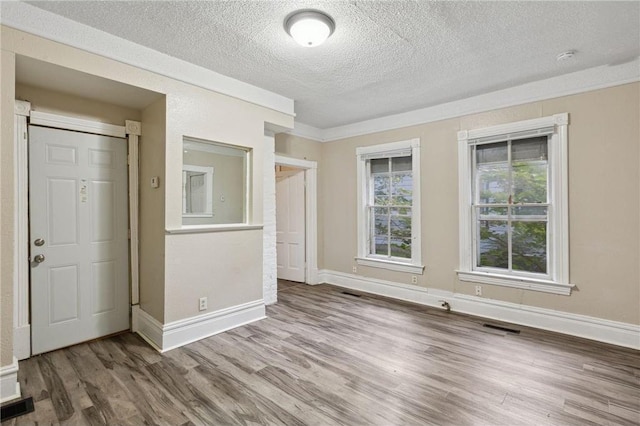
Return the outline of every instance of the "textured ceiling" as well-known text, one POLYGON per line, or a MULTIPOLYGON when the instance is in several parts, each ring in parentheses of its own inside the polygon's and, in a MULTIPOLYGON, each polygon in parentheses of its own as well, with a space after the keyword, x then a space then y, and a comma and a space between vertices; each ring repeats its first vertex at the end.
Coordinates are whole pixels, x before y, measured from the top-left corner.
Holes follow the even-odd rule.
POLYGON ((640 56, 640 2, 439 2, 417 1, 246 1, 72 1, 28 2, 35 6, 217 72, 294 99, 297 121, 319 128, 328 128, 422 108, 597 66, 625 62, 640 56), (331 15, 336 23, 335 33, 321 46, 312 49, 299 46, 283 30, 283 20, 290 12, 303 8, 317 8, 331 15), (557 63, 556 54, 569 49, 579 52, 572 60, 557 63))

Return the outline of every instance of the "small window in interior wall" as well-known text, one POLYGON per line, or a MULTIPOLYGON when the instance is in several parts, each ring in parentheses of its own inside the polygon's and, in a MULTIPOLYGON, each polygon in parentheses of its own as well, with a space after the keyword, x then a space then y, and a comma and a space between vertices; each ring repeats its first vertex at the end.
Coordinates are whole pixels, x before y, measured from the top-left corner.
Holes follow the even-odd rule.
POLYGON ((248 167, 248 157, 250 150, 243 148, 224 144, 185 137, 183 141, 182 195, 182 225, 236 224, 247 222, 248 167))
POLYGON ((357 148, 358 164, 358 249, 357 264, 413 273, 422 273, 420 246, 420 154, 419 139, 366 147, 357 148))

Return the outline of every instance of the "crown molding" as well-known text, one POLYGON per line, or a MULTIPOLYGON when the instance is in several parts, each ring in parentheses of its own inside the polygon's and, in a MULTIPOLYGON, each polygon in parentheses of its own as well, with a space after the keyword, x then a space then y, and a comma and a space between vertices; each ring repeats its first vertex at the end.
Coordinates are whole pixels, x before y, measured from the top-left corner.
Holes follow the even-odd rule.
POLYGON ((324 142, 324 132, 325 130, 318 128, 296 121, 294 123, 294 128, 285 132, 285 133, 304 138, 313 140, 319 142, 324 142))
MULTIPOLYGON (((600 66, 522 85, 468 98, 412 111, 330 128, 320 129, 305 125, 305 134, 298 135, 321 142, 328 142, 358 136, 418 125, 508 107, 601 89, 640 81, 640 57, 626 63, 600 66)), ((295 123, 296 129, 300 123, 295 123)))
POLYGON ((0 24, 111 59, 177 80, 226 95, 283 113, 294 116, 294 101, 281 95, 220 74, 202 67, 165 54, 44 10, 20 1, 5 2, 1 3, 0 24))

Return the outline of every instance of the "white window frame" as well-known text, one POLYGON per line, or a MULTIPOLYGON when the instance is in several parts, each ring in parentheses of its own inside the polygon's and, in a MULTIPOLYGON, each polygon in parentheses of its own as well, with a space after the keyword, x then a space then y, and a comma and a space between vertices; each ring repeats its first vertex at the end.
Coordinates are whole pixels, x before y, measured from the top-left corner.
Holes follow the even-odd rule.
POLYGON ((420 138, 408 140, 357 148, 356 152, 357 158, 357 201, 358 251, 355 260, 360 265, 416 274, 423 274, 424 268, 421 255, 421 223, 420 158, 420 138), (368 173, 367 160, 375 157, 396 156, 400 153, 410 151, 412 158, 412 212, 411 259, 404 260, 399 258, 385 259, 370 254, 370 220, 367 207, 368 197, 368 173))
POLYGON ((457 273, 461 281, 504 286, 565 295, 570 295, 573 287, 569 282, 568 211, 568 180, 567 129, 569 118, 567 112, 546 117, 484 128, 458 131, 459 208, 459 250, 460 264, 457 273), (539 277, 534 274, 487 271, 474 269, 474 261, 475 245, 472 207, 473 197, 473 162, 471 157, 475 145, 539 136, 549 135, 548 149, 549 167, 549 200, 550 204, 548 212, 548 275, 539 277))

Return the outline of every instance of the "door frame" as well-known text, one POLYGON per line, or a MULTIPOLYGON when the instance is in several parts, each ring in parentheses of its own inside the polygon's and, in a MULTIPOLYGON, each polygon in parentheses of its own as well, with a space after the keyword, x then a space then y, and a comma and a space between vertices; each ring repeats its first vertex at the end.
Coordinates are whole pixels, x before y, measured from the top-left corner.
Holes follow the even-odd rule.
POLYGON ((293 158, 285 156, 275 153, 275 165, 292 167, 304 170, 305 188, 305 283, 313 285, 319 284, 317 257, 318 252, 317 243, 317 162, 313 161, 293 158))
POLYGON ((66 116, 35 111, 31 111, 31 104, 25 101, 15 100, 14 113, 14 163, 15 167, 14 182, 14 228, 16 233, 14 237, 16 246, 14 253, 14 304, 13 313, 14 335, 14 356, 19 360, 31 357, 31 332, 29 310, 30 298, 28 216, 29 209, 28 186, 28 125, 33 124, 62 129, 122 138, 126 138, 128 147, 128 167, 130 254, 130 305, 137 305, 139 301, 139 239, 138 235, 139 221, 138 211, 139 173, 139 138, 141 134, 141 122, 126 120, 124 126, 120 126, 66 116))

